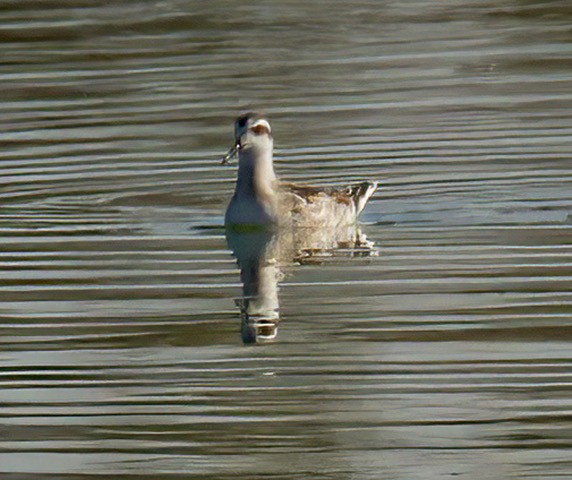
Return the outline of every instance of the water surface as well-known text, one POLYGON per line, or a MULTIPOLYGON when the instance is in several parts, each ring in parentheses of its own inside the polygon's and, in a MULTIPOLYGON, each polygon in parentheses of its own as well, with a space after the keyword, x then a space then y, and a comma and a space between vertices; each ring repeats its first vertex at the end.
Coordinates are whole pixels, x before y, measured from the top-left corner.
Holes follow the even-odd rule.
POLYGON ((96 475, 120 479, 183 478, 362 479, 513 478, 565 478, 570 476, 572 443, 572 166, 572 10, 567 2, 386 1, 382 2, 218 1, 102 2, 10 2, 0 8, 2 55, 0 70, 0 270, 1 474, 5 479, 83 479, 96 475), (219 167, 221 155, 230 147, 234 115, 250 108, 264 109, 273 123, 277 172, 284 179, 325 185, 364 179, 380 180, 381 186, 362 217, 364 230, 379 249, 379 256, 330 258, 288 268, 280 284, 281 333, 273 344, 255 347, 242 346, 239 313, 233 301, 241 295, 238 269, 224 239, 223 212, 234 183, 235 169, 219 167))

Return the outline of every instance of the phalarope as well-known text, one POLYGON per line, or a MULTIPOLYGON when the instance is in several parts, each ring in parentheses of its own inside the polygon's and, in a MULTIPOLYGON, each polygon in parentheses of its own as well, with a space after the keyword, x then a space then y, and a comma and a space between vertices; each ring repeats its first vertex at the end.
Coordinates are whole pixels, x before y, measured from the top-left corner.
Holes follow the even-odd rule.
POLYGON ((222 163, 227 164, 230 159, 238 154, 238 175, 234 194, 228 206, 225 217, 226 227, 242 229, 259 228, 274 225, 285 225, 320 228, 325 227, 335 228, 355 224, 359 215, 377 188, 379 183, 366 181, 342 187, 318 187, 279 182, 273 169, 273 139, 269 122, 264 116, 251 112, 238 117, 234 125, 234 145, 225 156, 222 163))

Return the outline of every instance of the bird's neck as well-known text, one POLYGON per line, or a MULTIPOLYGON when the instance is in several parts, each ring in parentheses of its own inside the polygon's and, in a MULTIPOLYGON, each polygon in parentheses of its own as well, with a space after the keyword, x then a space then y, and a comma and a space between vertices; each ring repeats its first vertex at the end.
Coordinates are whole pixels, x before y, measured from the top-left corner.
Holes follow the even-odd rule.
POLYGON ((254 197, 260 202, 264 204, 274 204, 276 177, 273 167, 273 162, 272 149, 264 149, 253 146, 241 149, 239 153, 239 162, 238 175, 236 187, 236 195, 241 196, 254 197))

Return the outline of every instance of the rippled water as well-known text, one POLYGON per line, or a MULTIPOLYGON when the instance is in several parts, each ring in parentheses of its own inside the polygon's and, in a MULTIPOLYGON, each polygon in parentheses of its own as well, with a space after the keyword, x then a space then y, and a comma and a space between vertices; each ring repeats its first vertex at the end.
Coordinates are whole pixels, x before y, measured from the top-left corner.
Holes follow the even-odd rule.
POLYGON ((300 479, 567 478, 572 476, 572 32, 569 1, 329 1, 190 2, 181 0, 115 2, 26 0, 0 6, 0 125, 0 299, 1 433, 0 470, 3 479, 156 478, 245 478, 300 479), (220 158, 230 145, 234 115, 251 107, 265 110, 274 126, 277 172, 285 179, 326 185, 369 178, 382 183, 362 218, 364 230, 378 248, 379 256, 331 258, 287 268, 279 292, 282 319, 278 340, 267 346, 242 346, 239 313, 233 301, 241 292, 238 269, 225 241, 222 217, 234 180, 234 168, 219 167, 220 158))

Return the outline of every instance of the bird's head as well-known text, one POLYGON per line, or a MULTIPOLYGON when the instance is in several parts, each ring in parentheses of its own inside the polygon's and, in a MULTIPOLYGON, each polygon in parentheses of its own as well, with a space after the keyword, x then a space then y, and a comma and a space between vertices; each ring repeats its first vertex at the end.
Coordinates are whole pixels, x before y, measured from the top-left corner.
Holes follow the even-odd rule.
POLYGON ((234 144, 224 157, 222 163, 226 164, 242 149, 253 148, 272 149, 273 145, 273 139, 271 133, 271 128, 269 122, 263 115, 252 112, 240 115, 236 120, 234 126, 234 144))

